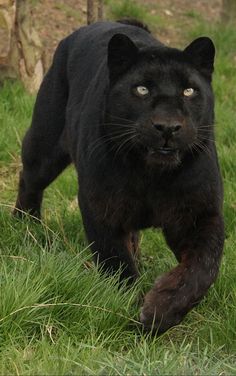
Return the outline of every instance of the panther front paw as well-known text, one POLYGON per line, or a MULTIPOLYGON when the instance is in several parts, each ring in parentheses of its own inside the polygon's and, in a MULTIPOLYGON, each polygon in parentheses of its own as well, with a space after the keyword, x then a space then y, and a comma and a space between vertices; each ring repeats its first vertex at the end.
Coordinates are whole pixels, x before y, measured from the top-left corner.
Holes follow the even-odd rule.
POLYGON ((167 312, 158 311, 158 307, 149 306, 144 304, 144 305, 141 309, 140 317, 140 321, 143 325, 145 331, 152 332, 152 334, 156 334, 159 335, 163 333, 169 329, 170 328, 180 323, 183 317, 183 316, 178 313, 171 312, 165 311, 167 312))
POLYGON ((140 320, 146 330, 157 334, 161 334, 170 328, 180 323, 188 311, 192 308, 193 294, 194 289, 191 283, 188 284, 186 280, 186 270, 182 273, 183 267, 179 266, 159 278, 155 283, 152 289, 146 294, 140 316, 140 320))

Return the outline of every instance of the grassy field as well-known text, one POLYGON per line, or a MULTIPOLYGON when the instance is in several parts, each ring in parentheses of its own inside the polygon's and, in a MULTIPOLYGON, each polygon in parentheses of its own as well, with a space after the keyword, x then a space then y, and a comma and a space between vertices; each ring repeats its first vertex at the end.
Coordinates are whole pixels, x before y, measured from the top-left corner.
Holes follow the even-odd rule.
MULTIPOLYGON (((8 82, 0 90, 0 254, 1 260, 0 285, 0 374, 33 375, 177 375, 236 375, 236 173, 236 86, 235 61, 236 30, 216 27, 204 31, 216 41, 217 57, 214 82, 216 97, 216 132, 219 155, 225 186, 225 201, 226 239, 224 255, 218 280, 200 305, 189 314, 182 324, 159 337, 151 337, 143 333, 138 322, 140 294, 148 289, 156 276, 172 267, 176 262, 165 244, 161 234, 152 230, 144 231, 142 238, 142 279, 130 290, 117 288, 116 278, 104 278, 92 263, 85 239, 80 214, 76 204, 77 185, 74 170, 70 168, 46 190, 42 224, 32 223, 29 219, 22 222, 12 218, 11 212, 16 196, 17 178, 20 167, 20 141, 30 121, 34 99, 25 93, 20 84, 8 82)), ((189 38, 203 34, 202 24, 198 24, 189 38)))

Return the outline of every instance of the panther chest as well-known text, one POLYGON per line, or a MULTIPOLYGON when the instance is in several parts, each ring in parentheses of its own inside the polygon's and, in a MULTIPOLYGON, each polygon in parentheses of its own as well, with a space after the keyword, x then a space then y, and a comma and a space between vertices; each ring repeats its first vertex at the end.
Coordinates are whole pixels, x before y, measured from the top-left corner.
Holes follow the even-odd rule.
POLYGON ((120 226, 126 230, 137 230, 152 227, 161 227, 170 222, 178 221, 180 214, 180 209, 178 203, 173 198, 169 199, 162 194, 150 194, 147 190, 147 192, 128 194, 127 191, 122 191, 111 194, 108 200, 104 202, 103 217, 111 226, 120 226))

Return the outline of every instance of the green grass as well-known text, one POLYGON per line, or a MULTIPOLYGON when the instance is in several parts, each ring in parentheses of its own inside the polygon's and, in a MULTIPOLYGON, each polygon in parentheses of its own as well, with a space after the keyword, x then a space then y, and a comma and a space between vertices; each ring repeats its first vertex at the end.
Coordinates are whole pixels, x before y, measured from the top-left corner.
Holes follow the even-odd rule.
MULTIPOLYGON (((80 214, 75 202, 77 188, 75 172, 70 168, 51 185, 45 194, 42 224, 15 220, 10 214, 15 200, 17 185, 17 176, 20 169, 20 141, 30 121, 34 99, 25 93, 20 84, 8 82, 0 90, 0 122, 1 126, 0 147, 0 255, 1 259, 0 286, 0 375, 74 375, 236 375, 236 260, 235 256, 236 240, 236 128, 235 124, 236 92, 235 62, 233 53, 236 39, 236 31, 224 29, 216 30, 205 29, 203 33, 212 35, 217 47, 217 59, 214 83, 216 98, 216 125, 217 143, 225 187, 226 244, 219 277, 202 303, 190 313, 182 323, 158 338, 143 334, 138 322, 140 294, 148 289, 156 276, 172 267, 176 262, 160 234, 152 230, 144 232, 141 245, 143 255, 142 278, 131 290, 116 288, 117 277, 109 278, 101 275, 92 263, 85 239, 80 214)), ((194 36, 202 34, 202 30, 194 30, 194 36)))
POLYGON ((113 15, 114 19, 126 18, 127 17, 133 18, 141 20, 144 18, 146 11, 145 7, 142 5, 136 4, 135 1, 131 0, 119 0, 115 2, 113 1, 107 1, 107 3, 110 9, 111 14, 113 15))

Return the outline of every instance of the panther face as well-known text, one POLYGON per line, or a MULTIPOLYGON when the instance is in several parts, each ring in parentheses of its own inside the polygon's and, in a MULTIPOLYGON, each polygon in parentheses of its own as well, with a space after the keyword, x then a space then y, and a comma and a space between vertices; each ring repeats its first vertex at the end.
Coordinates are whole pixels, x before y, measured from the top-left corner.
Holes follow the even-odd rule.
POLYGON ((214 47, 210 39, 206 38, 199 38, 193 42, 183 51, 162 46, 138 49, 132 41, 126 36, 117 33, 110 42, 108 56, 108 66, 110 74, 110 89, 108 94, 106 112, 105 130, 109 136, 114 152, 125 158, 135 152, 149 164, 160 164, 168 166, 179 165, 186 154, 204 152, 213 138, 213 131, 214 113, 208 109, 213 108, 213 95, 211 87, 211 76, 213 71, 214 47))

